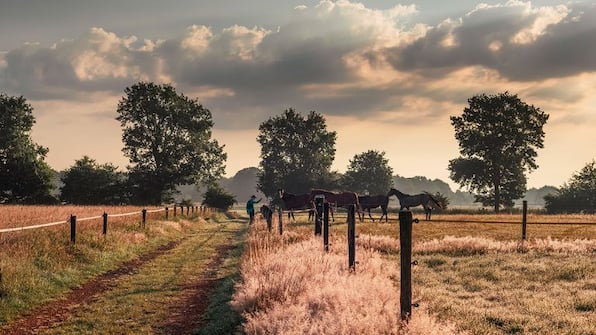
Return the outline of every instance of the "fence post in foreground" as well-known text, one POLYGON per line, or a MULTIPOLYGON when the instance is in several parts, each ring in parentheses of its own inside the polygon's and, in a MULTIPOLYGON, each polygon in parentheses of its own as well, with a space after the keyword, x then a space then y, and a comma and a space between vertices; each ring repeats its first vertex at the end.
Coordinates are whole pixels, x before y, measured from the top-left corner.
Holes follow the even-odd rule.
POLYGON ((145 228, 146 220, 146 215, 147 211, 144 207, 142 210, 142 228, 145 228))
POLYGON ((329 248, 329 203, 325 201, 324 205, 323 218, 323 236, 325 252, 327 252, 328 254, 329 248))
POLYGON ((107 233, 108 214, 105 211, 102 216, 103 216, 103 235, 105 236, 107 233))
POLYGON ((400 231, 400 267, 401 271, 400 276, 400 310, 401 320, 408 322, 410 320, 412 312, 412 299, 411 276, 411 272, 412 234, 412 212, 408 211, 399 211, 400 231))
POLYGON ((356 271, 355 270, 355 213, 355 205, 350 205, 348 209, 348 240, 349 266, 350 272, 356 271))
POLYGON ((165 219, 168 220, 169 208, 167 207, 165 207, 165 219))
POLYGON ((522 240, 526 241, 526 233, 527 215, 527 202, 525 199, 523 202, 522 227, 522 240))
POLYGON ((282 216, 282 211, 281 206, 278 210, 278 216, 279 230, 279 234, 282 235, 283 233, 283 225, 282 220, 283 214, 282 216))
POLYGON ((76 239, 76 216, 72 215, 70 217, 70 226, 71 230, 70 239, 72 243, 75 243, 76 239))
POLYGON ((272 229, 272 221, 273 211, 269 208, 267 208, 267 210, 264 215, 265 215, 266 222, 267 224, 268 232, 271 233, 272 229))
POLYGON ((173 213, 174 219, 176 216, 176 208, 177 208, 176 204, 174 204, 173 209, 173 213))

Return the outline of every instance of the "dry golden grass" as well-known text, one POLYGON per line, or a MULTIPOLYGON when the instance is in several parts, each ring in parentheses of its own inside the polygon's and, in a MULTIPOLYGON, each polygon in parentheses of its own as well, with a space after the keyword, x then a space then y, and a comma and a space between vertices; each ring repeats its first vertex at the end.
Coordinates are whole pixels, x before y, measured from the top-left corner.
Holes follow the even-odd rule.
MULTIPOLYGON (((399 327, 399 224, 357 223, 357 272, 349 275, 347 267, 346 224, 331 225, 331 253, 325 255, 321 239, 313 237, 313 226, 302 218, 295 222, 284 222, 284 237, 267 233, 263 227, 251 230, 248 251, 242 266, 243 283, 237 287, 234 305, 247 319, 243 329, 250 334, 282 333, 287 334, 345 334, 349 333, 424 334, 596 334, 596 262, 596 227, 576 222, 596 222, 596 216, 535 216, 533 222, 576 223, 563 225, 529 225, 527 241, 521 242, 521 224, 494 224, 422 221, 414 226, 414 258, 420 261, 413 274, 414 300, 422 305, 413 311, 413 318, 407 327, 399 327)), ((454 215, 442 220, 456 220, 514 221, 520 219, 520 215, 482 216, 454 215)))

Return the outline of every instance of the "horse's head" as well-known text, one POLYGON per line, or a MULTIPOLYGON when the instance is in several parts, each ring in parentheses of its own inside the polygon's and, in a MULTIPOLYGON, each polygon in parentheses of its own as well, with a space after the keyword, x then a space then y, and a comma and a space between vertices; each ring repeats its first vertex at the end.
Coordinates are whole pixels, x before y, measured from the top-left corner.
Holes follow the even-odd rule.
POLYGON ((280 188, 278 190, 279 197, 282 198, 283 198, 283 196, 285 193, 284 189, 280 188))
POLYGON ((391 188, 387 195, 387 197, 394 195, 399 198, 400 197, 404 195, 403 193, 398 190, 394 188, 391 188))

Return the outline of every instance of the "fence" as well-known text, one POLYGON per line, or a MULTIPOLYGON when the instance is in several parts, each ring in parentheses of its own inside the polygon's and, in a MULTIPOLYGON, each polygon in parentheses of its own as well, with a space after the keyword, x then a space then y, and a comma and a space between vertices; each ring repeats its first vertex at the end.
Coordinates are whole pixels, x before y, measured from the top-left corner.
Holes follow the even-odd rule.
MULTIPOLYGON (((76 228, 77 222, 81 222, 94 220, 103 219, 102 230, 103 235, 107 235, 108 225, 108 217, 114 218, 140 215, 141 219, 140 223, 143 229, 146 226, 147 214, 161 212, 165 212, 166 221, 169 217, 170 207, 166 207, 164 208, 148 209, 144 208, 139 211, 125 213, 109 214, 105 212, 101 215, 83 218, 79 218, 75 215, 70 215, 69 219, 65 220, 41 224, 17 227, 6 228, 0 229, 0 234, 17 232, 44 228, 66 224, 69 224, 70 228, 70 241, 74 243, 76 242, 76 228)), ((203 215, 209 214, 212 210, 211 208, 200 206, 193 206, 173 205, 173 216, 177 217, 177 208, 180 207, 180 215, 184 215, 184 210, 186 207, 186 215, 195 215, 195 213, 203 215)))

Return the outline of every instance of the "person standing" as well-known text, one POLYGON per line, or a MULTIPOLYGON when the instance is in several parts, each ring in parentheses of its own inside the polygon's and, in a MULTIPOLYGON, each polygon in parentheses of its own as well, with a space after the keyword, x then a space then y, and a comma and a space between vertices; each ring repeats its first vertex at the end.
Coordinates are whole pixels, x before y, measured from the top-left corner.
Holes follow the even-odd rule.
POLYGON ((254 195, 253 194, 247 202, 246 207, 247 212, 249 215, 250 221, 249 219, 249 224, 252 224, 254 221, 255 210, 254 209, 254 204, 259 203, 262 199, 256 200, 256 196, 254 195))

